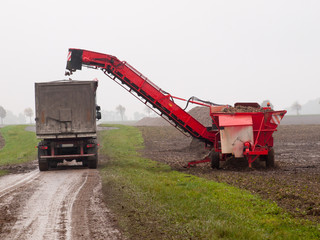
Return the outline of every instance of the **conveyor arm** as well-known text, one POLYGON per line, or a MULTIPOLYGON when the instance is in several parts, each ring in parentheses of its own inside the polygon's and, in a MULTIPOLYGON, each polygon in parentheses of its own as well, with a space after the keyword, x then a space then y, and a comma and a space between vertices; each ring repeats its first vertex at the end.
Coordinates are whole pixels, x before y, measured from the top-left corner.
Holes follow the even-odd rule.
POLYGON ((215 144, 216 132, 214 131, 210 131, 193 117, 174 102, 170 94, 164 91, 127 63, 118 59, 114 56, 90 51, 79 49, 69 49, 68 59, 66 69, 70 71, 65 74, 70 75, 74 71, 82 69, 82 66, 86 66, 91 68, 100 69, 110 77, 115 80, 117 79, 127 86, 133 91, 154 107, 160 111, 163 118, 165 116, 177 126, 192 136, 201 140, 211 145, 215 144))

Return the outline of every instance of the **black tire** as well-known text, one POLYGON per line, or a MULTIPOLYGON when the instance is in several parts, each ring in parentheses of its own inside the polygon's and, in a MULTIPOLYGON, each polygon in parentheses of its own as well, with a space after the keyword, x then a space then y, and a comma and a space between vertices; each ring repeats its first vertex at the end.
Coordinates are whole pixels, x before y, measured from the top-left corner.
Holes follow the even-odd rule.
POLYGON ((41 156, 46 155, 46 151, 44 150, 42 150, 38 148, 38 158, 39 170, 42 171, 47 171, 49 168, 48 160, 46 159, 41 159, 41 156))
POLYGON ((88 167, 88 161, 87 160, 83 160, 82 163, 83 167, 88 167))
POLYGON ((53 160, 50 160, 49 163, 50 168, 57 168, 57 161, 53 160))
POLYGON ((220 154, 217 152, 212 151, 209 156, 211 160, 211 168, 216 169, 214 168, 219 169, 220 167, 220 154))
POLYGON ((269 151, 267 156, 266 157, 266 167, 269 168, 273 168, 275 165, 274 150, 272 147, 269 151))
POLYGON ((97 158, 93 160, 90 160, 88 163, 88 167, 91 169, 97 169, 98 162, 97 158))
POLYGON ((96 156, 88 157, 87 164, 90 169, 96 169, 98 164, 98 156, 97 149, 98 151, 97 147, 95 147, 91 149, 87 152, 91 154, 92 153, 96 154, 94 155, 96 156))

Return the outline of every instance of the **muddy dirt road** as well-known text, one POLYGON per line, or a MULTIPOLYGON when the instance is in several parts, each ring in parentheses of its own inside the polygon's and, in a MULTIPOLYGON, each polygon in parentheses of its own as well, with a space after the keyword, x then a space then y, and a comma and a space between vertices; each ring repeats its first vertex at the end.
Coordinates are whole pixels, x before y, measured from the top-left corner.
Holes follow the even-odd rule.
POLYGON ((101 200, 101 182, 98 170, 86 169, 77 166, 69 168, 63 167, 59 167, 56 171, 40 172, 36 169, 28 173, 16 174, 8 175, 0 178, 0 239, 121 239, 121 235, 115 227, 115 223, 111 214, 101 200))

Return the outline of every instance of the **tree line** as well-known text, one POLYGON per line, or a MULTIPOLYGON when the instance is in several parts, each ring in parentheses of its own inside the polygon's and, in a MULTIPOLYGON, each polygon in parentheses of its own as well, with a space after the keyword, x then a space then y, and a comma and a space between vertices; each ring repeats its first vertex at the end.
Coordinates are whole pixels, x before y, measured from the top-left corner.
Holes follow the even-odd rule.
MULTIPOLYGON (((21 113, 17 116, 16 116, 11 112, 0 105, 0 113, 1 125, 3 125, 6 118, 7 116, 8 120, 7 124, 25 123, 27 122, 26 118, 29 118, 29 123, 32 123, 32 117, 34 116, 34 112, 32 108, 29 107, 25 109, 23 113, 21 113)), ((102 111, 103 118, 102 119, 106 121, 123 121, 128 120, 126 114, 126 109, 123 105, 118 105, 115 110, 116 111, 102 111)), ((144 114, 139 112, 135 112, 133 116, 134 120, 139 120, 143 118, 144 117, 149 116, 153 112, 152 111, 149 107, 145 107, 145 111, 147 115, 144 114)), ((297 115, 299 115, 302 108, 302 107, 297 101, 292 104, 290 108, 295 111, 297 115)), ((261 106, 265 107, 268 104, 270 104, 270 100, 266 100, 262 102, 261 106)), ((273 108, 273 105, 271 104, 271 108, 273 108)))
POLYGON ((29 118, 29 122, 32 123, 32 118, 34 115, 33 109, 29 107, 24 110, 23 114, 21 113, 17 116, 14 115, 11 111, 7 110, 2 106, 0 106, 0 113, 1 125, 5 124, 4 123, 5 118, 6 119, 8 120, 7 124, 14 123, 26 123, 26 117, 29 118))

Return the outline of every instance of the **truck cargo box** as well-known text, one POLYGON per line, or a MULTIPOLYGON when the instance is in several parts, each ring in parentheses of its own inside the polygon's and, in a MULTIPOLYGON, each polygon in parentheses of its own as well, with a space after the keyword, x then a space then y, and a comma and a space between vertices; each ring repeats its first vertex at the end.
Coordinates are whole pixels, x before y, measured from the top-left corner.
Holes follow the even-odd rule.
POLYGON ((38 138, 46 139, 59 138, 71 138, 96 137, 96 97, 97 81, 75 81, 63 80, 61 81, 35 83, 36 128, 36 133, 38 138))

